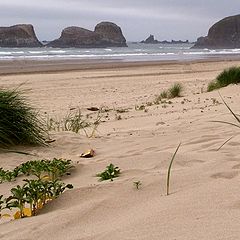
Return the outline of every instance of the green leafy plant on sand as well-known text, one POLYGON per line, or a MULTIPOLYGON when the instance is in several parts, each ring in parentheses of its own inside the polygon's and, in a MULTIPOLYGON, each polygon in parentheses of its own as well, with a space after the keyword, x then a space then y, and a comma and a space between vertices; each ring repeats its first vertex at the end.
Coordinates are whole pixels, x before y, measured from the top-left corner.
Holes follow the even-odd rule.
POLYGON ((142 184, 141 181, 134 181, 133 184, 137 190, 139 190, 142 184))
POLYGON ((39 115, 34 108, 32 108, 26 99, 21 91, 17 90, 12 90, 0 89, 0 143, 0 147, 6 147, 19 144, 32 145, 45 144, 45 139, 46 131, 42 122, 39 117, 39 115))
POLYGON ((0 168, 0 184, 4 182, 10 182, 14 180, 15 180, 16 176, 17 178, 17 173, 15 173, 14 171, 6 170, 2 169, 4 168, 0 168))
POLYGON ((229 85, 230 84, 236 84, 240 83, 240 67, 232 67, 228 69, 226 69, 217 76, 216 80, 213 81, 208 84, 208 88, 207 90, 208 92, 224 87, 229 85))
POLYGON ((116 168, 112 163, 110 165, 106 167, 106 170, 96 175, 96 176, 101 178, 100 179, 99 181, 103 181, 111 179, 109 180, 113 181, 113 178, 115 178, 119 176, 120 174, 120 170, 117 166, 116 168))
POLYGON ((71 189, 74 187, 70 184, 66 185, 58 180, 53 181, 31 180, 24 180, 26 183, 22 186, 18 185, 14 188, 11 189, 12 195, 6 199, 6 207, 9 209, 16 208, 20 210, 14 214, 15 219, 19 218, 23 218, 29 216, 35 216, 39 210, 43 208, 46 203, 55 199, 67 189, 71 189))
POLYGON ((168 168, 167 177, 167 193, 165 194, 169 195, 170 182, 171 170, 173 162, 179 149, 181 145, 181 143, 179 143, 179 144, 173 155, 168 168))
POLYGON ((16 178, 21 175, 29 176, 30 175, 36 176, 39 180, 45 178, 53 181, 58 180, 64 175, 66 174, 70 174, 70 169, 74 167, 73 166, 71 160, 59 159, 55 158, 52 160, 40 160, 30 161, 23 163, 15 168, 13 171, 7 170, 0 168, 0 183, 5 182, 13 181, 16 178))

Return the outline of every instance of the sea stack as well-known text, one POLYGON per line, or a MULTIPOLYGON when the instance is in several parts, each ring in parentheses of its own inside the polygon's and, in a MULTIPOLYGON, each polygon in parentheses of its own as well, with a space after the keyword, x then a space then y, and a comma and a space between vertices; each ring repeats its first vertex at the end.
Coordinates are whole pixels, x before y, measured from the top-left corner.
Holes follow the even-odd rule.
POLYGON ((16 25, 8 27, 0 27, 0 47, 41 47, 42 45, 38 39, 37 39, 33 26, 29 24, 18 24, 20 25, 16 25))
POLYGON ((156 44, 160 42, 153 37, 155 36, 151 34, 146 40, 141 41, 141 43, 150 44, 156 44))
POLYGON ((72 47, 73 48, 94 48, 117 47, 127 47, 126 40, 122 33, 121 28, 115 24, 110 22, 102 22, 96 25, 94 32, 80 27, 73 26, 65 28, 62 32, 60 38, 50 42, 47 46, 51 47, 68 48, 72 47))
POLYGON ((225 49, 234 48, 240 48, 240 15, 237 15, 233 16, 227 17, 214 24, 209 30, 208 35, 205 37, 200 37, 192 48, 205 48, 214 49, 227 48, 225 49))

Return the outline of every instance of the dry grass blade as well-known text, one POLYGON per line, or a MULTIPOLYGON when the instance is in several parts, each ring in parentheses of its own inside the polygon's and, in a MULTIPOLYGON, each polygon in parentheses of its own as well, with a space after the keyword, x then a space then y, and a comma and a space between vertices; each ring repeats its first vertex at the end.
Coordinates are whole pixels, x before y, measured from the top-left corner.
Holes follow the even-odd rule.
POLYGON ((168 168, 167 179, 167 195, 169 195, 169 190, 170 182, 171 168, 176 155, 181 145, 181 144, 180 142, 177 148, 176 147, 175 153, 174 153, 168 168))
POLYGON ((217 150, 218 151, 226 144, 236 136, 232 136, 224 142, 217 150))
POLYGON ((239 124, 240 122, 240 120, 238 116, 237 117, 237 113, 236 115, 232 110, 227 104, 224 100, 220 93, 219 94, 219 95, 221 98, 223 102, 228 109, 238 122, 239 124))

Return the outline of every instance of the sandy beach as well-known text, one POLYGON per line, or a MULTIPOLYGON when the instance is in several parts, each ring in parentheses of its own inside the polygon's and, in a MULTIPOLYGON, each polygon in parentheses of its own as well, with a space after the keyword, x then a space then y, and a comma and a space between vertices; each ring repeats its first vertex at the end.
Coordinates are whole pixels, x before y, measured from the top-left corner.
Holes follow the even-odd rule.
MULTIPOLYGON (((39 110, 43 118, 61 119, 73 109, 80 109, 84 117, 88 116, 90 122, 97 118, 97 113, 86 109, 90 107, 103 108, 100 125, 92 138, 87 137, 84 131, 77 133, 62 131, 50 131, 50 137, 56 140, 47 147, 19 147, 18 149, 36 155, 29 156, 12 153, 0 153, 1 168, 12 169, 17 165, 28 160, 62 158, 71 159, 76 166, 71 175, 63 178, 64 182, 73 184, 75 189, 67 191, 56 200, 47 205, 38 216, 12 221, 0 220, 0 240, 30 240, 34 239, 45 240, 101 240, 110 238, 116 240, 198 240, 202 239, 217 240, 239 240, 240 199, 239 188, 240 173, 239 150, 240 138, 237 127, 211 122, 216 120, 236 122, 218 95, 218 91, 206 92, 207 84, 226 68, 240 65, 240 60, 228 57, 224 59, 216 59, 180 62, 176 61, 166 62, 94 62, 65 61, 51 62, 16 61, 0 63, 0 88, 15 88, 22 84, 21 88, 25 90, 30 103, 39 110), (182 83, 184 88, 182 97, 158 104, 153 103, 157 95, 170 87, 173 83, 182 83), (96 174, 102 171, 111 163, 121 168, 121 175, 112 182, 108 181, 99 182, 96 174), (166 197, 166 187, 167 169, 174 151, 181 141, 181 146, 174 162, 171 176, 170 195, 166 197), (80 154, 91 148, 95 150, 96 155, 90 159, 79 158, 80 154), (237 135, 221 149, 217 151, 221 144, 233 135, 237 135), (141 181, 142 185, 138 191, 132 184, 136 181, 141 181)), ((229 106, 238 114, 240 97, 240 85, 231 85, 219 91, 229 106)), ((0 184, 0 194, 8 195, 11 188, 22 183, 22 178, 14 182, 0 184)))

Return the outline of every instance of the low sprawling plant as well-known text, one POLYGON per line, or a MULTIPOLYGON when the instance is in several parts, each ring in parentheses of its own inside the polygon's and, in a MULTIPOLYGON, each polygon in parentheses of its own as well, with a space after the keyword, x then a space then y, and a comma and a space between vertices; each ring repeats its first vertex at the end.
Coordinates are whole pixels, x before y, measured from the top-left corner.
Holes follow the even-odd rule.
POLYGON ((212 90, 218 89, 222 87, 228 86, 230 84, 236 84, 240 83, 240 67, 232 67, 228 69, 226 69, 217 76, 216 80, 213 81, 209 83, 208 88, 207 90, 210 91, 214 91, 212 90))
POLYGON ((71 189, 74 187, 70 184, 66 184, 58 180, 53 181, 37 180, 27 180, 29 179, 23 181, 27 182, 22 186, 18 185, 11 190, 12 195, 6 199, 6 205, 7 209, 18 208, 19 212, 15 213, 15 218, 23 218, 27 216, 35 216, 37 213, 47 202, 57 198, 60 195, 67 189, 71 189), (28 209, 30 210, 30 213, 26 213, 28 209))
POLYGON ((167 177, 167 195, 169 195, 170 182, 171 170, 173 162, 179 149, 181 145, 181 142, 176 149, 173 155, 168 168, 167 177))
POLYGON ((12 90, 0 89, 0 143, 0 147, 6 147, 14 145, 23 144, 35 144, 44 144, 46 132, 43 124, 39 117, 39 115, 34 108, 32 108, 21 91, 17 90, 12 90))
POLYGON ((39 180, 43 178, 48 179, 53 181, 58 180, 64 175, 66 174, 70 174, 69 170, 73 167, 72 162, 71 160, 61 159, 54 158, 53 160, 40 160, 28 161, 19 165, 13 171, 7 170, 2 169, 4 168, 0 168, 0 183, 4 182, 8 182, 12 181, 16 178, 21 175, 29 176, 31 175, 36 176, 39 180))
POLYGON ((119 176, 120 174, 120 170, 117 166, 116 168, 112 163, 110 165, 106 167, 106 170, 96 175, 96 176, 101 178, 100 179, 99 181, 103 181, 111 179, 109 180, 113 181, 113 178, 115 178, 119 176))
POLYGON ((16 180, 14 179, 18 176, 17 175, 16 171, 5 170, 2 168, 0 168, 0 184, 4 182, 10 182, 14 180, 16 180))

